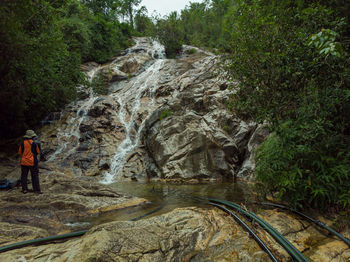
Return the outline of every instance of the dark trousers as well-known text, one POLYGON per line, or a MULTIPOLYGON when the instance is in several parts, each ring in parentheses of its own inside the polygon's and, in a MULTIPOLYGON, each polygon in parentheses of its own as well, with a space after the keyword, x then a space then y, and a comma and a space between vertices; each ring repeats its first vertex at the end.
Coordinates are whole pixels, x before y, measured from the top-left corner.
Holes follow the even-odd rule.
POLYGON ((28 191, 27 184, 27 177, 29 170, 31 174, 31 175, 33 191, 36 192, 40 192, 39 177, 39 172, 38 167, 37 165, 33 166, 25 166, 21 165, 21 177, 22 191, 28 191))

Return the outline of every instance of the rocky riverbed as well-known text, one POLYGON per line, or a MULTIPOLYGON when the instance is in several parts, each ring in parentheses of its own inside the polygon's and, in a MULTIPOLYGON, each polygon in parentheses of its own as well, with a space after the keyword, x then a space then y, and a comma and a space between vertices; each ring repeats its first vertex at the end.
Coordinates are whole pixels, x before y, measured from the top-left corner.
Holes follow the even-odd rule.
MULTIPOLYGON (((223 80, 217 67, 218 57, 210 53, 191 47, 185 46, 182 54, 176 59, 164 59, 162 46, 145 38, 138 38, 135 45, 110 63, 102 65, 88 63, 82 67, 90 80, 100 74, 108 86, 107 95, 98 95, 89 87, 79 87, 81 100, 73 102, 62 111, 51 115, 40 130, 36 130, 39 135, 43 150, 39 173, 43 195, 22 194, 19 189, 0 192, 0 244, 5 245, 20 241, 72 231, 67 223, 91 216, 95 216, 115 210, 126 209, 146 204, 147 200, 118 192, 107 184, 118 181, 196 182, 234 180, 254 181, 254 151, 269 134, 268 129, 251 121, 240 119, 227 109, 226 99, 237 83, 228 83, 223 80)), ((135 222, 125 221, 105 223, 92 228, 83 237, 69 240, 65 242, 25 248, 0 254, 0 261, 269 261, 268 257, 248 234, 230 217, 221 211, 209 206, 207 208, 191 207, 176 209, 172 212, 135 222)), ((276 228, 312 261, 350 261, 350 250, 345 244, 306 222, 290 214, 276 210, 257 210, 258 214, 276 228)), ((1 165, 0 178, 19 179, 20 172, 15 156, 16 140, 1 144, 1 165)), ((262 231, 261 235, 282 261, 290 261, 286 253, 262 231)), ((320 218, 330 226, 331 221, 320 218)), ((343 235, 350 237, 349 231, 345 231, 343 235)))
MULTIPOLYGON (((1 261, 135 261, 270 261, 269 257, 249 235, 229 216, 217 209, 203 209, 194 207, 177 209, 169 213, 151 218, 134 222, 128 221, 113 222, 100 225, 93 228, 84 236, 61 243, 43 245, 39 247, 26 247, 19 250, 10 251, 0 255, 1 261)), ((299 220, 287 214, 273 210, 262 212, 260 215, 269 222, 297 247, 311 261, 350 261, 350 250, 344 243, 327 235, 308 223, 299 220)), ((270 247, 280 261, 290 261, 289 256, 265 233, 261 231, 260 235, 270 247)), ((40 236, 46 233, 34 230, 30 227, 21 227, 18 231, 29 236, 40 236)), ((16 228, 12 227, 10 232, 16 232, 16 228)))

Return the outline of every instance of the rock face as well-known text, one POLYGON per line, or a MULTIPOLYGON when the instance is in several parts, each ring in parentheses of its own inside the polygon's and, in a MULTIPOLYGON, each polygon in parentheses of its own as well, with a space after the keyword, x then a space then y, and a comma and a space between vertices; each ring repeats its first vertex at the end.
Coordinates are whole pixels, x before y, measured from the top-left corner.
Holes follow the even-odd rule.
POLYGON ((161 216, 135 222, 114 222, 95 227, 81 238, 68 241, 62 244, 48 245, 37 248, 26 248, 0 255, 1 261, 19 261, 24 258, 28 261, 75 261, 79 262, 88 261, 202 261, 267 261, 268 257, 250 237, 240 230, 238 225, 232 222, 232 219, 219 211, 193 208, 179 209, 161 216))
MULTIPOLYGON (((23 233, 19 230, 11 230, 11 234, 17 241, 22 239, 22 236, 28 235, 29 238, 60 232, 72 230, 66 225, 66 223, 90 216, 113 210, 136 206, 146 202, 145 199, 128 196, 118 193, 104 185, 98 184, 91 181, 83 181, 57 173, 51 173, 50 176, 42 174, 40 179, 41 187, 44 194, 38 195, 30 192, 26 194, 22 194, 19 189, 15 189, 8 191, 0 191, 1 198, 0 203, 0 223, 14 223, 20 225, 25 225, 24 232, 34 232, 30 234, 23 233), (16 239, 16 231, 18 235, 16 239)), ((6 231, 1 231, 0 235, 8 237, 6 231)))
POLYGON ((189 112, 182 115, 173 115, 159 121, 150 128, 147 136, 146 145, 149 152, 159 168, 162 178, 218 178, 232 178, 235 165, 238 161, 237 156, 238 150, 233 140, 226 136, 221 132, 216 133, 210 126, 203 117, 193 112, 189 112))
MULTIPOLYGON (((24 261, 69 261, 73 262, 96 261, 226 261, 270 261, 269 257, 249 235, 229 216, 217 209, 190 208, 176 209, 169 213, 147 219, 134 222, 130 221, 113 222, 100 225, 93 228, 81 238, 69 240, 63 243, 42 245, 38 247, 28 247, 0 254, 1 262, 24 261)), ((313 226, 290 215, 273 210, 268 210, 259 215, 278 230, 311 261, 334 261, 345 262, 350 260, 350 249, 342 242, 328 236, 313 226)), ((255 226, 256 233, 267 244, 279 261, 290 261, 289 255, 264 231, 255 226)))
POLYGON ((76 175, 93 176, 108 183, 118 180, 179 179, 232 179, 237 176, 248 179, 253 179, 254 161, 254 151, 268 134, 267 130, 253 122, 241 120, 226 108, 226 100, 230 93, 229 86, 234 85, 224 82, 216 71, 218 58, 210 53, 199 50, 194 54, 188 55, 189 46, 184 46, 184 51, 176 60, 162 59, 162 48, 144 38, 137 38, 136 45, 110 63, 104 65, 88 64, 83 67, 91 78, 101 71, 110 83, 109 94, 104 96, 93 96, 89 90, 87 99, 69 105, 56 123, 44 127, 41 131, 42 146, 45 150, 44 157, 52 170, 59 169, 66 173, 72 173, 76 175))
POLYGON ((159 173, 161 178, 183 178, 187 179, 196 178, 225 179, 232 179, 235 175, 251 179, 254 168, 254 151, 269 133, 264 128, 254 123, 241 120, 228 111, 225 103, 230 92, 227 88, 227 83, 224 82, 211 71, 215 68, 217 61, 215 56, 199 54, 194 57, 183 54, 176 62, 172 61, 164 67, 164 72, 179 72, 175 76, 169 73, 164 73, 159 80, 159 87, 156 93, 157 100, 166 105, 161 105, 148 120, 143 135, 143 141, 156 169, 152 173, 159 173))

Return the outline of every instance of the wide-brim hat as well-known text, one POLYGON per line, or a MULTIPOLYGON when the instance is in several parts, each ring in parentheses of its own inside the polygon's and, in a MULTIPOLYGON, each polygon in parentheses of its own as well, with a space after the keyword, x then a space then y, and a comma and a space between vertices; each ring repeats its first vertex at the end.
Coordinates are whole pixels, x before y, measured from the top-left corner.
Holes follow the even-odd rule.
POLYGON ((37 136, 35 132, 32 130, 27 130, 25 136, 24 134, 24 138, 32 138, 37 136))

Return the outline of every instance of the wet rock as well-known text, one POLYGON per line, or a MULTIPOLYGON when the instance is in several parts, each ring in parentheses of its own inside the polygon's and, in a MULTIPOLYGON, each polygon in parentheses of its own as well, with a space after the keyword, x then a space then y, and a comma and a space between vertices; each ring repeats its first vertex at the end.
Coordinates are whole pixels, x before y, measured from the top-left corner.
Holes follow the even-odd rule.
POLYGON ((83 170, 88 170, 91 166, 95 159, 95 155, 91 155, 90 153, 90 156, 85 157, 87 158, 82 158, 74 161, 75 166, 76 166, 83 170))
POLYGON ((110 166, 109 162, 105 159, 100 159, 98 164, 98 168, 101 170, 107 170, 111 167, 110 166))
MULTIPOLYGON (((65 223, 87 216, 100 213, 138 205, 145 202, 145 199, 136 198, 124 195, 117 192, 105 185, 90 181, 85 181, 55 172, 51 172, 50 175, 40 175, 41 189, 44 193, 41 196, 33 193, 22 194, 20 189, 15 189, 5 192, 0 190, 0 222, 5 223, 17 224, 18 227, 11 225, 14 231, 13 237, 8 236, 7 240, 11 242, 11 239, 20 240, 26 233, 29 237, 47 235, 46 230, 51 234, 69 230, 65 223), (20 234, 20 228, 23 228, 23 234, 20 234), (34 229, 29 228, 34 226, 34 229)), ((5 234, 0 229, 0 235, 5 234)))
POLYGON ((256 150, 263 142, 267 137, 269 135, 269 131, 265 123, 257 127, 254 131, 251 137, 248 142, 246 150, 246 157, 239 171, 237 176, 246 178, 248 180, 253 181, 254 179, 255 161, 256 150))
POLYGON ((104 114, 104 113, 106 109, 104 105, 98 104, 100 105, 95 105, 89 110, 88 114, 89 116, 97 118, 98 117, 104 114))
POLYGON ((103 72, 106 79, 111 82, 117 81, 126 80, 132 75, 138 73, 138 72, 142 67, 145 63, 152 59, 149 55, 143 53, 133 52, 117 58, 109 65, 105 68, 104 68, 103 72))
POLYGON ((40 154, 40 160, 42 161, 46 161, 48 156, 54 152, 54 149, 50 148, 47 148, 41 151, 43 152, 40 154))
POLYGON ((8 245, 23 241, 49 236, 49 232, 43 229, 36 227, 25 225, 15 224, 4 222, 0 222, 0 246, 8 245))
POLYGON ((81 143, 77 149, 78 152, 88 151, 89 149, 89 144, 91 143, 87 142, 83 142, 85 143, 81 143))
POLYGON ((228 84, 226 83, 222 83, 222 85, 221 83, 219 87, 220 89, 221 90, 226 90, 228 88, 228 84))
POLYGON ((88 62, 81 65, 81 70, 85 72, 90 71, 93 69, 98 67, 99 65, 98 63, 94 62, 88 62))
POLYGON ((51 112, 47 117, 46 116, 42 122, 41 120, 41 124, 44 125, 50 124, 54 122, 55 121, 56 121, 60 120, 61 116, 61 112, 51 112))
POLYGON ((85 121, 85 122, 80 124, 79 129, 80 132, 84 133, 90 131, 94 130, 93 129, 93 124, 94 123, 90 122, 85 121))

